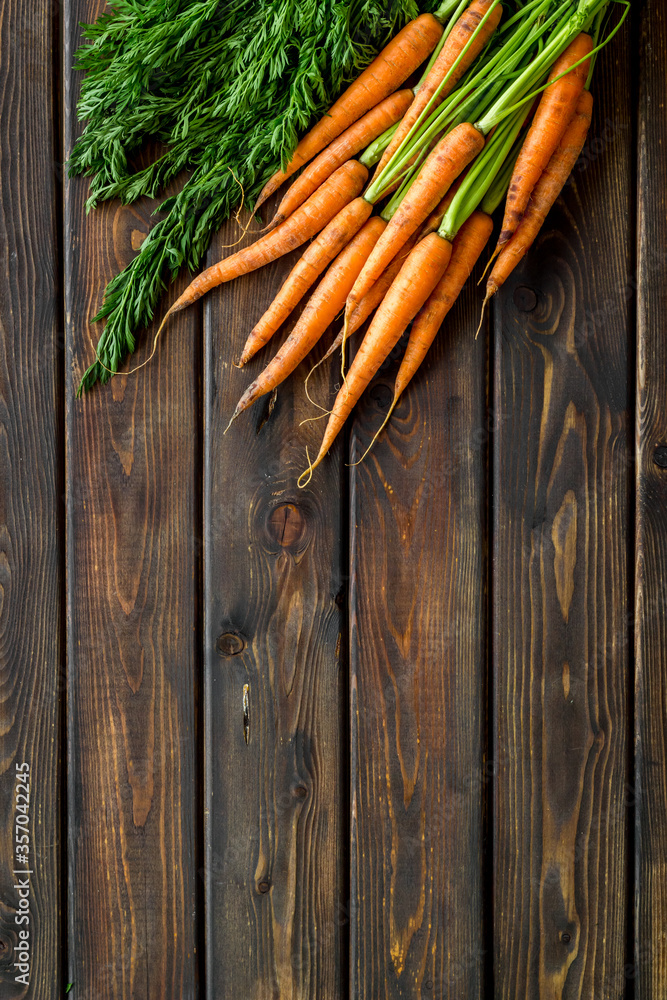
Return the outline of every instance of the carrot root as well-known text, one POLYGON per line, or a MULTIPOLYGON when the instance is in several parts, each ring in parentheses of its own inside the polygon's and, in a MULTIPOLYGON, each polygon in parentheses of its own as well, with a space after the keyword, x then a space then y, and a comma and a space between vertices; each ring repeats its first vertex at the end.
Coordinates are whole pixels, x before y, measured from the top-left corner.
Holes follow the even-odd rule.
POLYGON ((505 245, 499 254, 487 283, 487 300, 493 296, 504 283, 522 258, 526 255, 540 230, 549 211, 557 199, 582 151, 591 122, 593 98, 589 91, 583 90, 579 97, 575 113, 548 164, 533 191, 525 212, 513 236, 505 245))
POLYGON ((271 304, 254 327, 247 339, 237 366, 242 367, 267 343, 288 317, 318 277, 338 254, 353 238, 367 221, 372 211, 372 206, 359 196, 339 212, 308 247, 288 276, 271 304))
POLYGON ((271 361, 245 391, 238 403, 232 419, 282 382, 306 356, 343 307, 346 298, 366 258, 385 227, 384 221, 377 217, 368 220, 360 231, 340 253, 318 285, 289 336, 271 361))
POLYGON ((364 390, 421 306, 434 289, 448 265, 452 250, 451 244, 434 232, 416 245, 404 263, 374 317, 347 375, 347 379, 337 395, 318 454, 309 471, 315 469, 322 461, 348 416, 364 390))

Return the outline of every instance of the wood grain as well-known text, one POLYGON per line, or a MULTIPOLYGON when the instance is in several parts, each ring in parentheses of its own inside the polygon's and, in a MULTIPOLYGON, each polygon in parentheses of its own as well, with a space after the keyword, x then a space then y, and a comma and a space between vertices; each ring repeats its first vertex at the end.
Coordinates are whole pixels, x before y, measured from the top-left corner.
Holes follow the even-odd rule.
MULTIPOLYGON (((351 545, 350 626, 352 765, 351 865, 352 902, 350 993, 353 998, 481 998, 484 976, 482 837, 483 825, 486 611, 486 446, 489 428, 486 404, 487 337, 474 338, 480 303, 472 281, 446 321, 431 352, 367 459, 351 470, 351 545)), ((401 350, 399 345, 362 400, 352 429, 351 460, 362 455, 386 413, 401 350)))
POLYGON ((628 392, 629 353, 632 348, 627 309, 631 286, 630 89, 627 30, 599 60, 593 89, 598 98, 587 151, 531 252, 506 285, 496 312, 494 409, 498 426, 494 441, 493 577, 494 793, 494 943, 495 995, 499 998, 619 998, 624 996, 628 861, 626 784, 629 779, 627 725, 630 684, 627 557, 631 520, 629 493, 632 446, 628 392))
POLYGON ((665 397, 667 354, 664 332, 667 268, 665 248, 665 194, 667 187, 665 149, 667 142, 667 89, 664 70, 667 47, 667 14, 664 4, 650 0, 643 6, 640 54, 641 82, 638 124, 638 305, 637 422, 636 613, 635 621, 636 677, 636 785, 633 796, 637 806, 635 929, 634 967, 636 1000, 664 1000, 667 996, 667 803, 667 745, 665 707, 667 694, 667 585, 665 575, 667 560, 667 404, 665 397))
POLYGON ((60 323, 59 238, 56 213, 58 141, 55 126, 54 30, 49 3, 8 0, 0 16, 0 178, 0 646, 0 995, 6 1000, 29 996, 35 1000, 48 1000, 59 995, 62 986, 61 849, 60 755, 62 751, 61 698, 63 692, 62 577, 61 491, 62 423, 60 418, 62 354, 60 323), (15 829, 28 804, 29 876, 18 859, 15 829), (20 931, 29 931, 29 988, 15 978, 24 970, 15 967, 20 931), (20 903, 16 885, 28 880, 29 923, 16 924, 20 903), (16 798, 16 768, 29 764, 29 800, 16 798))
MULTIPOLYGON (((73 397, 80 376, 92 359, 99 330, 88 323, 99 307, 106 281, 132 258, 133 232, 147 232, 152 205, 142 202, 125 209, 114 203, 85 216, 86 181, 73 180, 65 188, 65 251, 68 369, 67 376, 68 605, 69 979, 84 1000, 194 999, 198 994, 196 960, 196 738, 195 721, 197 626, 196 610, 198 533, 198 426, 197 343, 201 322, 195 310, 171 325, 166 346, 138 376, 121 376, 78 401, 73 397)), ((64 7, 66 86, 65 146, 70 150, 77 126, 74 111, 78 78, 70 69, 81 21, 92 21, 105 5, 91 0, 71 0, 64 7)), ((145 358, 146 337, 133 363, 145 358)))
MULTIPOLYGON (((280 335, 241 372, 233 367, 246 337, 298 257, 299 253, 213 292, 207 303, 205 363, 205 556, 207 989, 209 998, 242 997, 252 1000, 295 1000, 308 997, 334 1000, 344 995, 347 890, 344 828, 347 792, 341 759, 345 737, 345 670, 339 656, 341 617, 338 601, 344 557, 339 449, 307 489, 298 490, 295 482, 321 433, 322 422, 300 426, 301 420, 317 412, 306 400, 302 383, 313 361, 305 362, 279 390, 273 412, 266 397, 223 433, 240 394, 274 353, 280 335)), ((211 256, 218 260, 239 234, 231 222, 214 245, 211 256)), ((328 372, 322 367, 309 384, 315 398, 326 398, 328 372)))

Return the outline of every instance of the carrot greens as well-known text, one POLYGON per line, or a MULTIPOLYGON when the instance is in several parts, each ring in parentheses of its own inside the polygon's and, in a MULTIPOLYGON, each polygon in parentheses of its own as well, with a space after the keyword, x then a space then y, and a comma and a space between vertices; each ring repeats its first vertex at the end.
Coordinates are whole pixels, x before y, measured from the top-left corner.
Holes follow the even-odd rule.
MULTIPOLYGON (((108 378, 134 349, 136 333, 151 322, 161 292, 184 265, 194 271, 202 261, 213 234, 240 203, 240 184, 248 201, 256 196, 269 171, 285 162, 308 123, 329 106, 343 84, 355 77, 399 27, 419 12, 414 0, 238 0, 233 4, 211 0, 117 0, 93 25, 86 28, 76 65, 85 72, 78 113, 88 124, 70 154, 69 173, 91 175, 89 207, 113 197, 128 203, 145 194, 155 198, 184 168, 192 171, 179 192, 159 205, 160 217, 130 264, 109 283, 97 320, 107 319, 98 344, 97 359, 83 376, 80 391, 108 378), (131 158, 153 137, 163 143, 163 152, 144 169, 134 170, 131 158)), ((425 1, 422 11, 437 6, 425 1)))

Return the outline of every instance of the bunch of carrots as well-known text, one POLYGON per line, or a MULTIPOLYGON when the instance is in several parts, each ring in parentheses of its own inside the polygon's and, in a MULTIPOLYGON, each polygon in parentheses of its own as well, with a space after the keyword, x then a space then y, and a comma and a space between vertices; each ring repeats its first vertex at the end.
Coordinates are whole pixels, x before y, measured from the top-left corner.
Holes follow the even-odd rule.
POLYGON ((161 324, 217 286, 269 263, 312 240, 249 336, 237 365, 241 367, 265 346, 316 282, 307 304, 281 348, 242 395, 231 420, 277 386, 300 364, 340 313, 345 324, 325 357, 341 348, 343 379, 328 420, 319 452, 299 481, 303 486, 322 461, 362 393, 411 323, 409 338, 396 379, 389 416, 426 355, 442 323, 491 238, 493 212, 505 201, 501 231, 491 259, 484 306, 495 294, 528 251, 582 152, 591 121, 593 100, 590 88, 596 55, 620 27, 628 12, 628 0, 528 0, 520 6, 497 0, 448 0, 433 14, 422 14, 401 30, 298 145, 285 169, 275 174, 262 189, 255 211, 302 167, 258 241, 200 273, 170 309, 161 324), (373 317, 347 372, 344 367, 346 339, 373 317), (613 2, 625 8, 615 28, 607 28, 613 2), (422 75, 413 87, 404 87, 423 65, 422 75))

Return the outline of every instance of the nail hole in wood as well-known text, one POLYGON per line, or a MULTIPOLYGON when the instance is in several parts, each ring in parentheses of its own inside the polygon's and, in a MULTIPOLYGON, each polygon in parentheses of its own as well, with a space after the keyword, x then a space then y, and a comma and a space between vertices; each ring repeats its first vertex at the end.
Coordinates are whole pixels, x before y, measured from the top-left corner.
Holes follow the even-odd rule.
POLYGON ((661 468, 667 468, 667 445, 658 445, 655 449, 653 458, 655 465, 661 468))
POLYGON ((224 656, 232 656, 237 655, 245 649, 246 643, 242 636, 232 632, 228 632, 220 635, 216 641, 216 649, 219 655, 224 656))

